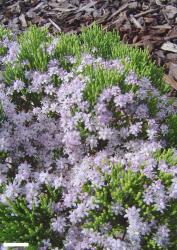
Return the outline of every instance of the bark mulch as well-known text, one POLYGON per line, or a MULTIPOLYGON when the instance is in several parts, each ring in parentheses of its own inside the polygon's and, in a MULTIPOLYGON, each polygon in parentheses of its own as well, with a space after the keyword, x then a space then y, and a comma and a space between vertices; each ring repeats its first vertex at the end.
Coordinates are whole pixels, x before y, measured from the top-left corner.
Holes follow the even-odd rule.
POLYGON ((0 23, 6 25, 16 31, 24 30, 31 24, 35 24, 39 26, 47 26, 53 33, 68 32, 74 32, 79 33, 82 26, 88 26, 94 21, 100 24, 102 24, 105 30, 110 30, 115 29, 119 32, 123 42, 128 43, 132 46, 136 46, 148 49, 153 59, 155 59, 158 65, 163 66, 165 70, 164 79, 177 90, 177 0, 147 0, 143 1, 139 0, 77 0, 25 0, 21 1, 13 0, 0 0, 0 23))

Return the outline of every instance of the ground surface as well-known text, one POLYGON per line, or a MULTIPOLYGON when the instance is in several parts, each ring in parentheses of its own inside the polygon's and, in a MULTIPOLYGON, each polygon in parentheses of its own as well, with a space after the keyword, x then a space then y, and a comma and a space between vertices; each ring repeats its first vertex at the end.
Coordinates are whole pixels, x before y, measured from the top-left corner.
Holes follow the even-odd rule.
POLYGON ((64 0, 26 0, 22 1, 14 0, 0 0, 0 22, 10 27, 17 32, 24 29, 31 24, 36 24, 39 26, 47 26, 52 32, 57 33, 62 31, 67 32, 79 32, 82 26, 89 25, 94 21, 103 25, 105 29, 116 29, 120 34, 123 42, 127 42, 133 46, 144 47, 148 49, 153 59, 155 59, 158 65, 163 65, 165 69, 164 79, 176 89, 177 89, 177 0, 148 0, 144 1, 138 0, 137 1, 131 0, 64 0))

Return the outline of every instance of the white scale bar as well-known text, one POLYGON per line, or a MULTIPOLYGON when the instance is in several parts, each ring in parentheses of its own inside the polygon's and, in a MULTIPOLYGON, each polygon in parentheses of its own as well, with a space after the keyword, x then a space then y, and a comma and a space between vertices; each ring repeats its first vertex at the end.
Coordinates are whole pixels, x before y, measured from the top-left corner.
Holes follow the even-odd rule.
POLYGON ((3 243, 3 246, 6 247, 28 247, 29 245, 29 243, 3 243))

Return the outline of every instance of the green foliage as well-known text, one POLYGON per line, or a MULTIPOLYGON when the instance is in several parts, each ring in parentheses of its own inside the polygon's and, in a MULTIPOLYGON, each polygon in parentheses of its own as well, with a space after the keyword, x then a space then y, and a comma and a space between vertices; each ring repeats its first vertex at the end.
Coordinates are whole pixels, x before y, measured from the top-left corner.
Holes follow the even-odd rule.
POLYGON ((173 115, 167 119, 167 124, 169 128, 169 130, 167 136, 167 140, 171 148, 172 147, 176 147, 177 145, 177 115, 173 115))
POLYGON ((155 157, 158 161, 162 160, 166 162, 171 166, 175 166, 177 163, 177 154, 176 154, 174 149, 172 148, 168 148, 170 149, 167 149, 155 152, 154 157, 155 155, 155 157))
MULTIPOLYGON (((72 34, 73 35, 63 34, 61 35, 55 51, 55 56, 60 60, 62 65, 67 69, 71 68, 67 67, 68 63, 63 56, 72 55, 78 58, 78 64, 82 53, 88 52, 92 54, 96 57, 101 57, 109 59, 114 59, 119 58, 125 66, 125 74, 132 70, 140 77, 146 77, 150 79, 153 83, 162 93, 166 93, 170 90, 170 86, 163 82, 163 68, 156 67, 155 63, 151 60, 147 50, 143 50, 138 48, 133 48, 127 45, 120 42, 120 38, 116 32, 105 32, 102 28, 95 24, 88 28, 84 28, 79 36, 72 34)), ((99 93, 105 86, 105 80, 111 81, 112 82, 107 82, 107 86, 111 86, 115 81, 111 78, 116 78, 118 76, 118 72, 116 72, 115 77, 109 72, 110 76, 104 79, 103 74, 104 73, 100 73, 101 69, 94 72, 94 70, 91 66, 89 69, 87 67, 86 73, 91 76, 93 82, 95 75, 97 78, 97 83, 89 83, 86 92, 86 97, 88 97, 91 102, 94 102, 99 93), (98 71, 98 77, 96 75, 98 71)))
POLYGON ((146 77, 151 80, 156 87, 163 93, 169 92, 170 88, 167 84, 166 85, 163 81, 163 68, 157 67, 153 61, 152 63, 152 61, 149 54, 147 50, 143 50, 138 48, 133 48, 128 45, 120 43, 121 44, 119 44, 113 48, 113 50, 112 54, 113 54, 112 58, 118 58, 123 59, 125 66, 127 71, 133 70, 139 77, 146 77))
POLYGON ((81 51, 80 42, 78 36, 74 34, 61 34, 59 38, 59 42, 58 42, 56 47, 54 56, 59 60, 61 64, 64 68, 69 69, 68 66, 69 66, 68 62, 65 57, 66 56, 72 56, 79 57, 81 51))
POLYGON ((148 103, 148 106, 150 114, 152 117, 155 116, 158 111, 157 105, 158 103, 158 99, 157 98, 152 96, 148 103))
MULTIPOLYGON (((158 89, 163 93, 167 92, 171 89, 168 85, 163 82, 163 69, 156 66, 154 62, 151 61, 148 51, 137 48, 133 48, 125 44, 121 43, 119 38, 115 32, 104 32, 98 25, 94 25, 87 29, 83 29, 83 30, 80 36, 83 47, 84 50, 93 54, 96 56, 100 56, 111 59, 115 59, 117 58, 121 59, 125 67, 124 73, 127 73, 132 70, 140 77, 145 77, 149 78, 158 89), (95 52, 92 52, 94 48, 96 48, 95 52)), ((89 100, 94 100, 98 94, 105 86, 105 80, 108 80, 107 85, 111 86, 112 82, 120 84, 122 83, 122 79, 115 82, 111 78, 114 77, 110 74, 109 78, 104 80, 100 75, 96 76, 97 72, 95 74, 90 71, 95 71, 90 67, 89 77, 91 76, 93 82, 95 77, 97 77, 99 83, 95 82, 93 83, 89 83, 86 92, 87 92, 86 96, 88 96, 89 100)), ((118 77, 118 72, 114 72, 116 76, 114 78, 118 77)), ((155 106, 155 99, 154 104, 155 106)))
POLYGON ((28 61, 31 69, 36 69, 42 71, 46 70, 49 59, 49 55, 47 54, 46 47, 48 43, 50 40, 47 29, 41 28, 40 29, 35 26, 31 26, 26 32, 19 37, 20 48, 19 59, 21 61, 28 61))
POLYGON ((0 26, 0 40, 4 39, 2 38, 7 38, 11 39, 12 35, 12 34, 9 29, 5 28, 1 25, 0 26))
POLYGON ((112 208, 112 204, 122 204, 123 208, 127 208, 134 205, 138 207, 142 206, 143 190, 144 192, 143 185, 145 182, 145 177, 141 174, 135 173, 130 170, 126 171, 121 165, 113 165, 110 175, 106 174, 105 177, 105 185, 100 189, 93 187, 89 188, 89 184, 84 187, 84 191, 89 190, 95 198, 95 203, 99 205, 99 209, 97 210, 90 211, 89 218, 89 222, 84 226, 87 228, 92 228, 95 230, 99 230, 102 225, 111 221, 113 228, 110 234, 115 236, 116 233, 124 234, 127 224, 126 220, 122 216, 118 215, 117 216, 113 213, 112 208))
MULTIPOLYGON (((0 41, 4 40, 3 39, 7 38, 11 39, 11 35, 10 30, 6 29, 2 26, 0 24, 0 41)), ((0 56, 4 56, 6 54, 7 50, 7 48, 6 47, 1 45, 0 48, 0 56)))
POLYGON ((91 66, 87 66, 84 71, 84 74, 89 77, 89 80, 86 87, 84 91, 85 97, 91 104, 94 104, 97 99, 97 98, 99 95, 105 88, 110 87, 114 85, 122 85, 124 78, 124 74, 119 73, 117 70, 108 70, 98 67, 95 70, 95 68, 91 66))
POLYGON ((4 118, 4 113, 3 108, 1 102, 0 105, 0 127, 3 122, 5 117, 4 118))
POLYGON ((89 134, 89 130, 86 128, 85 127, 83 122, 78 122, 77 127, 80 133, 81 138, 83 141, 87 138, 89 134))
POLYGON ((53 74, 52 79, 53 83, 55 87, 59 87, 60 86, 62 82, 60 78, 58 77, 60 76, 54 75, 53 74))
MULTIPOLYGON (((37 70, 43 72, 47 69, 48 61, 54 57, 58 59, 60 64, 68 71, 73 70, 79 64, 83 53, 90 53, 97 57, 102 57, 108 59, 115 59, 119 58, 125 67, 123 73, 116 70, 106 70, 100 67, 86 66, 83 72, 84 75, 89 77, 84 93, 84 97, 94 106, 99 95, 105 88, 115 85, 120 86, 123 93, 131 90, 136 92, 136 87, 124 84, 125 76, 132 70, 140 77, 148 77, 162 93, 168 92, 169 88, 162 80, 163 72, 163 68, 157 68, 150 58, 147 51, 131 47, 121 43, 118 35, 115 31, 111 32, 105 32, 98 26, 94 24, 89 28, 84 28, 79 36, 75 35, 61 34, 53 55, 49 56, 47 52, 47 47, 51 41, 51 37, 48 35, 47 30, 33 26, 23 34, 19 38, 20 51, 17 60, 14 64, 7 64, 3 74, 5 83, 9 85, 15 80, 19 79, 25 82, 26 85, 30 84, 25 77, 25 70, 37 70), (68 62, 67 56, 73 56, 77 59, 74 66, 68 62), (27 62, 27 65, 22 63, 27 62)), ((112 210, 112 204, 120 204, 124 209, 134 206, 141 209, 141 215, 148 223, 154 219, 163 224, 168 224, 172 232, 170 250, 176 249, 177 241, 176 236, 177 214, 177 206, 176 201, 169 205, 166 214, 162 215, 156 210, 155 205, 146 205, 143 197, 146 185, 151 184, 151 180, 141 173, 129 170, 125 170, 123 166, 119 164, 113 165, 110 174, 100 173, 104 176, 105 184, 100 189, 88 183, 83 187, 83 191, 93 195, 98 208, 90 211, 84 227, 100 231, 103 224, 111 223, 112 227, 109 234, 117 238, 123 239, 126 233, 127 221, 122 214, 115 215, 112 210)), ((0 204, 0 242, 9 241, 29 242, 31 249, 35 250, 39 248, 41 241, 48 238, 52 239, 52 245, 62 248, 62 237, 58 237, 50 228, 50 222, 54 215, 52 207, 52 202, 58 202, 61 197, 62 190, 55 190, 46 186, 40 196, 38 206, 33 206, 31 210, 23 198, 13 201, 8 201, 8 205, 0 204)), ((39 107, 42 99, 43 94, 33 93, 29 93, 24 89, 19 93, 14 92, 12 96, 12 101, 17 106, 19 111, 30 109, 31 105, 39 107)), ((169 126, 168 141, 170 145, 176 147, 177 143, 177 115, 166 119, 169 126)), ((174 154, 173 149, 156 152, 155 156, 158 161, 164 160, 172 166, 177 165, 177 158, 174 154)), ((144 249, 160 249, 152 239, 152 234, 144 238, 144 249)), ((148 104, 151 117, 155 116, 157 109, 157 99, 152 96, 148 104)), ((83 142, 88 136, 89 132, 84 126, 83 122, 78 122, 78 128, 83 142)), ((159 172, 157 174, 167 188, 171 183, 171 175, 159 172)), ((58 159, 65 153, 59 148, 53 151, 53 158, 58 159)), ((57 75, 53 75, 53 82, 54 86, 59 86, 62 82, 57 75)), ((5 36, 9 36, 6 30, 0 27, 0 40, 5 36)), ((4 118, 3 110, 0 105, 0 125, 4 118)), ((51 111, 47 116, 53 118, 58 115, 51 111)), ((6 53, 6 48, 0 48, 0 55, 6 53)), ((1 159, 5 158, 5 153, 0 152, 1 159)))
POLYGON ((93 53, 93 50, 95 50, 94 54, 96 55, 94 56, 100 56, 102 57, 111 59, 113 55, 113 51, 114 47, 118 45, 120 42, 120 38, 117 32, 116 31, 108 32, 102 31, 104 30, 94 23, 90 28, 84 28, 80 36, 81 43, 83 46, 84 50, 85 50, 88 52, 93 53))
POLYGON ((1 229, 0 236, 0 242, 28 242, 30 246, 30 249, 37 250, 41 244, 41 241, 48 238, 53 239, 52 245, 55 246, 62 247, 62 237, 58 237, 58 235, 50 229, 50 220, 54 217, 53 213, 52 204, 53 202, 57 202, 61 197, 61 190, 54 190, 47 186, 44 193, 40 193, 39 202, 38 206, 33 205, 31 209, 27 206, 26 200, 23 198, 19 199, 19 198, 12 202, 12 201, 8 200, 8 205, 3 205, 5 204, 0 203, 0 225, 1 229))
MULTIPOLYGON (((58 41, 53 56, 58 59, 60 63, 65 69, 70 71, 72 69, 72 65, 67 60, 66 56, 73 56, 77 58, 76 64, 74 66, 79 64, 82 53, 90 53, 97 57, 103 56, 103 58, 113 59, 120 58, 125 67, 124 73, 127 73, 132 70, 140 77, 147 77, 152 81, 155 86, 159 88, 162 93, 168 92, 170 87, 165 84, 162 79, 163 73, 163 69, 156 66, 154 62, 152 62, 147 51, 136 48, 133 48, 125 44, 122 44, 118 35, 115 31, 111 32, 105 32, 102 28, 95 24, 88 28, 84 28, 79 36, 75 34, 62 34, 58 37, 58 41)), ((8 84, 15 79, 24 79, 23 73, 24 69, 23 62, 29 62, 26 66, 27 68, 41 71, 45 71, 50 58, 46 50, 52 38, 48 34, 46 29, 33 26, 19 37, 20 50, 17 64, 7 65, 5 73, 5 80, 8 84)), ((91 76, 91 80, 88 84, 86 92, 86 97, 93 103, 101 90, 106 86, 111 86, 117 83, 121 84, 122 80, 122 76, 120 76, 118 72, 111 72, 107 73, 100 69, 96 70, 90 68, 85 71, 91 76), (96 83, 93 83, 95 76, 96 78, 96 83)))
MULTIPOLYGON (((147 205, 144 201, 144 192, 147 186, 151 185, 151 180, 146 177, 143 173, 138 172, 134 172, 131 170, 125 170, 121 164, 117 165, 113 165, 111 169, 111 173, 109 174, 101 173, 104 177, 104 184, 99 188, 95 186, 89 182, 83 186, 83 192, 86 192, 94 198, 94 202, 97 206, 97 208, 89 211, 89 213, 86 219, 84 227, 87 228, 92 229, 95 231, 100 231, 107 223, 112 225, 112 227, 108 233, 109 235, 120 239, 124 239, 126 232, 126 227, 128 226, 128 222, 124 217, 125 214, 121 212, 117 214, 113 213, 112 206, 114 204, 118 204, 122 206, 122 208, 126 209, 133 206, 140 209, 140 214, 145 221, 150 223, 154 218, 160 225, 167 224, 171 231, 170 236, 171 237, 170 241, 171 243, 168 249, 175 249, 177 242, 176 236, 175 236, 177 228, 176 229, 177 221, 177 202, 175 201, 168 204, 167 208, 164 214, 162 214, 156 210, 155 204, 147 205)), ((156 152, 155 156, 158 161, 167 159, 167 163, 177 163, 177 159, 174 155, 174 151, 170 149, 162 152, 156 152)), ((141 250, 161 249, 163 248, 158 247, 153 238, 152 232, 144 237, 141 250)), ((171 175, 160 172, 158 174, 166 188, 170 186, 172 177, 171 175)), ((101 172, 101 168, 97 170, 101 172)))
POLYGON ((20 64, 10 65, 12 64, 7 64, 4 73, 3 71, 3 76, 6 83, 7 84, 9 85, 14 81, 18 79, 23 81, 24 79, 25 81, 24 71, 23 66, 20 64))
POLYGON ((150 79, 156 87, 160 89, 164 93, 170 90, 169 86, 163 82, 163 68, 160 68, 155 65, 155 61, 153 63, 147 50, 143 50, 138 48, 134 48, 120 42, 120 39, 116 31, 110 32, 106 32, 98 25, 94 24, 89 28, 84 28, 80 36, 82 47, 84 51, 92 53, 96 56, 100 56, 104 58, 113 59, 119 58, 123 60, 125 65, 126 72, 132 70, 140 77, 146 77, 150 79), (92 51, 95 50, 95 52, 92 51))
POLYGON ((0 56, 4 56, 6 53, 7 52, 7 48, 5 47, 0 47, 0 56))

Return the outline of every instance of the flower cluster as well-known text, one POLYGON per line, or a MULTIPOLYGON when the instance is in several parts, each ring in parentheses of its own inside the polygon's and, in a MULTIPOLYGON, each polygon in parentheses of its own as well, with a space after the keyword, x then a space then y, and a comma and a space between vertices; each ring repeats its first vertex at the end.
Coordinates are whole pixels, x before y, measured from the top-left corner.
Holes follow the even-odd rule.
MULTIPOLYGON (((24 221, 24 215, 18 214, 18 210, 22 209, 31 222, 31 229, 26 231, 25 238, 37 249, 71 249, 75 250, 98 249, 146 249, 162 249, 168 245, 173 247, 177 243, 173 232, 176 225, 170 225, 170 221, 176 220, 177 175, 177 154, 175 150, 171 150, 170 158, 162 155, 169 146, 168 135, 170 128, 169 122, 170 118, 176 115, 176 109, 172 99, 162 92, 146 77, 140 77, 133 69, 127 70, 126 60, 112 58, 106 59, 84 50, 74 54, 58 56, 58 51, 68 49, 67 45, 59 39, 46 38, 45 31, 33 29, 29 34, 29 41, 22 38, 20 44, 15 41, 8 40, 6 54, 1 57, 0 66, 3 73, 3 78, 0 83, 0 99, 2 108, 0 132, 0 183, 1 187, 0 204, 5 208, 23 221, 27 229, 29 221, 24 221), (31 43, 28 48, 27 41, 31 43)), ((6 223, 2 222, 3 233, 0 239, 9 240, 8 232, 6 223)), ((23 241, 23 235, 18 234, 16 238, 23 241)), ((5 44, 4 37, 1 42, 5 44)))

